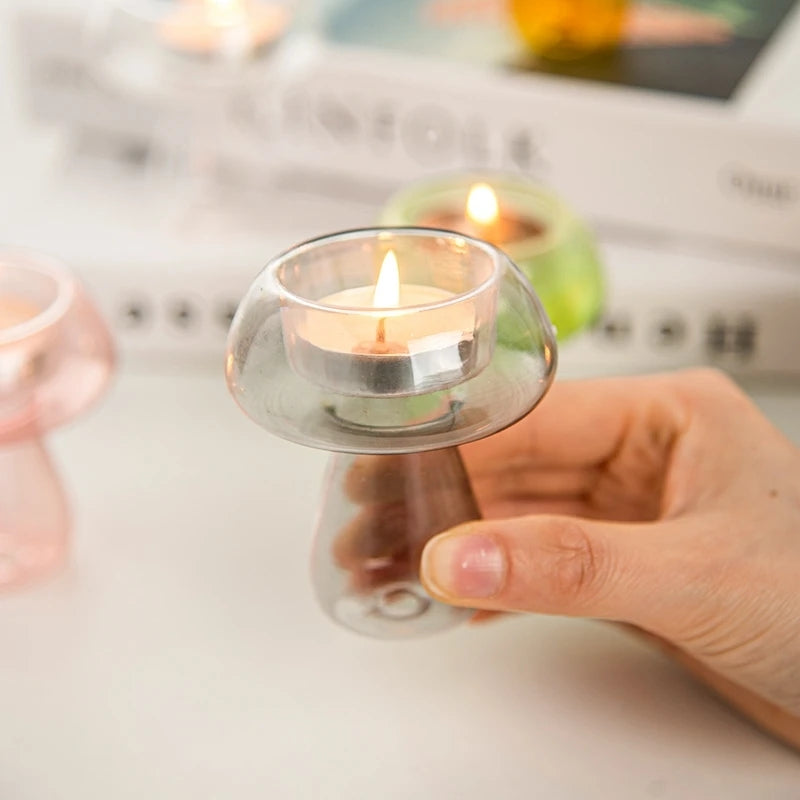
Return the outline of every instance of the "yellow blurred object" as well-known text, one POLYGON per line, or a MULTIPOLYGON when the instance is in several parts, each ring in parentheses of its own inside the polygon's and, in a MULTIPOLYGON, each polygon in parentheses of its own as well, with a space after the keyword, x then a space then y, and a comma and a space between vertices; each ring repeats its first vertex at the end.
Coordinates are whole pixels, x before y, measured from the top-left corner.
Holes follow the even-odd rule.
POLYGON ((509 0, 511 16, 520 34, 536 55, 556 59, 572 59, 617 46, 623 35, 627 14, 632 4, 629 0, 509 0))

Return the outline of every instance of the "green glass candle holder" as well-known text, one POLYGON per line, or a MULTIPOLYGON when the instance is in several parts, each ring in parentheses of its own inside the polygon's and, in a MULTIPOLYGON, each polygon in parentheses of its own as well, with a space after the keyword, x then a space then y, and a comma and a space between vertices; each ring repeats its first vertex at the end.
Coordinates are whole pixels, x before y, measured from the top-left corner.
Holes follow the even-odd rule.
MULTIPOLYGON (((560 198, 551 191, 525 178, 505 175, 462 174, 415 183, 395 194, 383 209, 379 221, 381 225, 427 227, 454 231, 487 241, 503 250, 521 270, 531 283, 555 327, 560 341, 594 324, 602 310, 605 293, 605 284, 602 265, 593 236, 585 225, 560 198), (478 208, 474 218, 469 215, 470 190, 480 186, 481 200, 485 202, 486 186, 492 190, 496 203, 492 217, 491 194, 488 208, 478 208)), ((498 320, 500 337, 512 347, 515 336, 513 326, 504 324, 502 318, 498 320)))

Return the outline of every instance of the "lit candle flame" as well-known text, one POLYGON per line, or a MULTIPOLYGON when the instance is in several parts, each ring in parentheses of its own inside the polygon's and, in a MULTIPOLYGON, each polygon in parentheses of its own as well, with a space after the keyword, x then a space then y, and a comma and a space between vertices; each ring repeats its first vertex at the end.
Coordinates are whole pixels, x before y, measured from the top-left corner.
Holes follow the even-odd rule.
POLYGON ((466 208, 466 214, 471 221, 483 226, 493 225, 497 220, 499 215, 499 207, 497 197, 492 188, 487 183, 476 183, 470 188, 466 208))
POLYGON ((388 250, 380 269, 373 296, 373 306, 377 308, 391 308, 400 306, 400 285, 398 264, 394 251, 388 250))

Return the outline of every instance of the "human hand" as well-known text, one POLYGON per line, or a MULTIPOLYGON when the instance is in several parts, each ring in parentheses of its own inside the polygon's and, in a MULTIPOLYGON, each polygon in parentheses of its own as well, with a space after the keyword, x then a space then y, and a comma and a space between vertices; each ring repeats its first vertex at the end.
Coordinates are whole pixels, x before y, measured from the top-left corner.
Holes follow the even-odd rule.
POLYGON ((349 589, 356 594, 367 594, 400 581, 417 581, 422 550, 431 536, 467 520, 478 518, 479 512, 465 470, 456 450, 447 449, 421 453, 382 455, 362 455, 352 458, 346 471, 343 488, 346 499, 358 510, 337 533, 330 548, 333 562, 347 574, 349 589))
POLYGON ((800 745, 800 451, 781 435, 728 379, 713 371, 691 371, 667 375, 556 384, 537 410, 515 427, 461 450, 485 521, 469 522, 433 538, 424 548, 420 575, 429 593, 444 602, 493 611, 522 611, 592 617, 627 623, 663 640, 664 648, 742 712, 785 741, 800 745))

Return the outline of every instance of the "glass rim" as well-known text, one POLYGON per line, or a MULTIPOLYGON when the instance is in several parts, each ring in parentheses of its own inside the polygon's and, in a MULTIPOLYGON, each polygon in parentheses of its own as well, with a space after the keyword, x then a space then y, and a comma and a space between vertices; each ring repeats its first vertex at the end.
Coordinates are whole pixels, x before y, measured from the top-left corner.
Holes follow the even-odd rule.
POLYGON ((511 262, 506 254, 490 243, 453 231, 415 226, 379 226, 353 229, 316 237, 293 246, 269 261, 263 270, 280 289, 283 296, 300 306, 312 310, 329 313, 373 315, 379 312, 381 316, 390 317, 401 316, 407 313, 430 311, 451 307, 479 296, 498 283, 502 275, 504 262, 511 262), (491 265, 491 274, 476 286, 466 292, 459 293, 440 301, 397 307, 374 307, 331 305, 303 297, 287 287, 278 276, 278 272, 289 259, 320 246, 338 241, 364 239, 370 236, 378 238, 382 235, 409 234, 431 239, 446 237, 452 240, 460 240, 489 256, 491 265))
POLYGON ((5 269, 12 269, 34 273, 52 280, 55 286, 55 294, 52 300, 32 317, 12 326, 0 329, 0 346, 17 343, 52 326, 65 316, 73 301, 76 289, 75 278, 65 263, 54 257, 32 250, 9 248, 2 248, 0 252, 0 276, 5 269))

